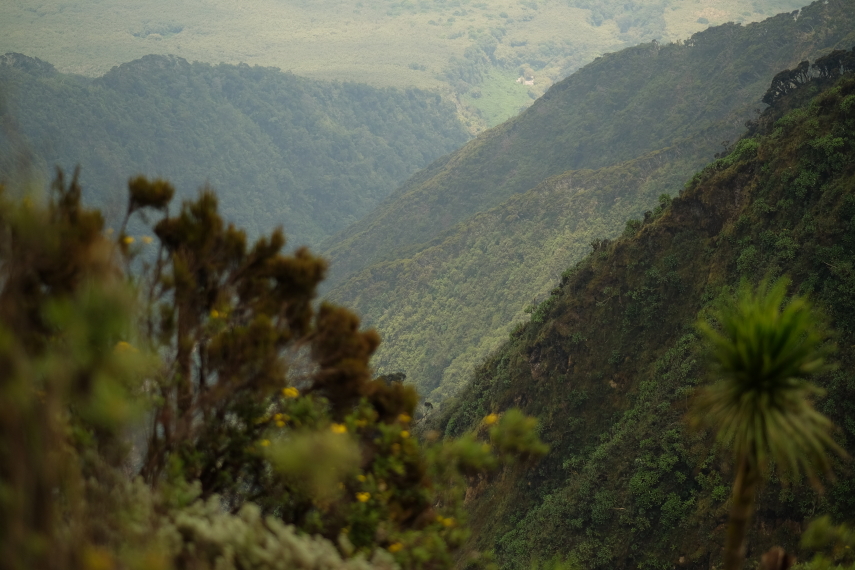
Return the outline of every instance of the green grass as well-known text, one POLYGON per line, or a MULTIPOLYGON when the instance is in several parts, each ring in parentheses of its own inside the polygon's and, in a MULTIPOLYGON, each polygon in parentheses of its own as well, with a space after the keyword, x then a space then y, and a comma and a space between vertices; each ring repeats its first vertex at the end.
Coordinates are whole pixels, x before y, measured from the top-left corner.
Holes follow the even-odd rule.
MULTIPOLYGON (((153 53, 178 55, 192 61, 272 66, 310 77, 364 82, 377 86, 410 86, 438 89, 449 95, 465 95, 476 82, 460 86, 446 77, 452 59, 465 60, 466 49, 485 41, 496 41, 493 59, 479 63, 483 72, 493 67, 514 75, 521 66, 531 67, 543 80, 555 81, 602 53, 655 38, 664 41, 680 40, 708 26, 696 20, 705 16, 709 22, 757 20, 772 12, 795 9, 803 0, 758 0, 749 7, 736 0, 709 0, 700 5, 682 2, 675 4, 662 0, 634 0, 613 10, 596 26, 586 0, 269 0, 189 0, 185 2, 158 0, 6 0, 0 3, 0 53, 16 51, 54 63, 60 71, 97 77, 116 65, 153 53), (619 21, 635 16, 635 25, 621 32, 619 21)), ((519 101, 487 86, 477 107, 488 117, 510 116, 518 112, 519 101)))
POLYGON ((545 86, 552 85, 548 79, 539 81, 533 86, 527 86, 515 81, 520 77, 517 73, 493 68, 485 77, 481 84, 473 88, 461 98, 465 103, 477 109, 488 127, 496 126, 526 109, 531 103, 535 99, 545 91, 545 86))

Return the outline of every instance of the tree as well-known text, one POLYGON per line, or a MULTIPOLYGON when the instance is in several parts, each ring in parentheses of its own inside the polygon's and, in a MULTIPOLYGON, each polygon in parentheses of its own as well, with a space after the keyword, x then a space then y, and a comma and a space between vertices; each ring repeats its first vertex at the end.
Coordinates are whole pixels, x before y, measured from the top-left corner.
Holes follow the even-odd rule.
MULTIPOLYGON (((157 394, 142 474, 149 484, 156 485, 171 461, 188 481, 199 480, 203 497, 220 494, 237 510, 251 496, 257 500, 275 487, 280 494, 295 496, 279 478, 273 477, 258 442, 267 440, 277 417, 291 416, 288 392, 324 399, 321 408, 328 406, 329 421, 343 422, 364 399, 379 422, 392 423, 412 415, 418 399, 413 387, 372 379, 369 359, 380 342, 376 331, 359 331, 359 320, 351 311, 324 303, 315 311, 313 300, 326 271, 326 263, 302 247, 290 256, 280 252, 286 243, 281 229, 247 247, 246 233, 223 221, 217 211, 216 195, 204 189, 196 200, 184 202, 178 215, 169 215, 168 205, 174 193, 167 181, 136 178, 129 183, 130 197, 126 221, 138 213, 163 212, 152 230, 160 244, 154 262, 141 279, 148 309, 144 319, 145 336, 151 344, 149 348, 165 357, 154 385, 157 394)), ((146 245, 134 246, 124 223, 117 240, 129 263, 146 245)), ((292 521, 299 524, 314 508, 300 500, 292 521)), ((334 529, 315 528, 328 533, 334 529)))
POLYGON ((846 55, 846 50, 835 50, 815 60, 813 68, 817 70, 819 77, 826 79, 836 78, 840 75, 846 55))
MULTIPOLYGON (((546 450, 535 434, 536 422, 517 413, 505 413, 486 434, 424 444, 410 432, 417 395, 409 385, 372 378, 369 359, 379 340, 375 332, 360 330, 358 318, 344 308, 312 302, 326 264, 303 248, 285 255, 281 230, 247 247, 244 233, 220 219, 215 193, 205 189, 174 216, 168 211, 174 188, 163 180, 132 179, 126 221, 116 236, 105 230, 101 212, 83 207, 76 176, 67 186, 61 172, 46 206, 8 199, 0 188, 0 508, 0 546, 6 555, 0 568, 68 569, 117 568, 156 570, 217 567, 230 570, 281 567, 313 569, 449 568, 468 536, 463 507, 465 476, 494 468, 513 457, 542 455, 546 450), (152 235, 129 236, 129 222, 135 217, 154 220, 152 235)), ((474 556, 472 564, 487 563, 487 558, 474 556)))
POLYGON ((763 282, 756 292, 744 283, 733 303, 720 308, 713 314, 721 329, 702 321, 698 327, 709 343, 711 366, 718 381, 700 392, 695 402, 693 412, 694 421, 715 428, 719 442, 732 449, 736 471, 732 494, 732 504, 724 554, 725 570, 738 570, 744 562, 746 530, 753 512, 756 492, 774 462, 784 475, 797 476, 802 473, 817 485, 819 474, 830 474, 831 466, 828 449, 845 454, 830 436, 831 422, 814 409, 808 398, 822 394, 822 390, 805 379, 830 368, 825 361, 831 349, 821 321, 806 299, 797 296, 785 302, 787 280, 781 279, 774 283, 763 282))

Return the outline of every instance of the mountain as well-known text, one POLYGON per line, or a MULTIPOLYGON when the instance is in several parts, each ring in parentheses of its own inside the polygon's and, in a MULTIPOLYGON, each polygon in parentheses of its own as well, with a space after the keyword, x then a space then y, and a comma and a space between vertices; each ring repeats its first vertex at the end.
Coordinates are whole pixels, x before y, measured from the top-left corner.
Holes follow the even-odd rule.
POLYGON ((61 71, 98 77, 117 64, 151 54, 175 54, 190 60, 274 66, 316 79, 353 81, 377 86, 416 87, 440 91, 454 99, 473 128, 492 126, 518 113, 555 82, 602 53, 654 39, 665 42, 682 39, 713 24, 756 21, 780 11, 792 11, 801 5, 800 0, 705 0, 701 3, 661 0, 259 0, 247 4, 223 1, 113 0, 109 5, 73 0, 18 0, 0 2, 0 52, 23 52, 55 63, 61 71), (532 83, 515 82, 525 76, 532 83))
MULTIPOLYGON (((536 466, 518 466, 491 480, 473 480, 467 495, 476 531, 471 547, 493 550, 501 567, 515 569, 556 557, 588 569, 655 567, 708 568, 720 565, 732 475, 725 450, 717 449, 710 433, 686 431, 684 416, 696 387, 708 380, 703 347, 694 325, 712 306, 731 295, 740 282, 789 275, 792 293, 808 294, 825 314, 836 335, 838 369, 818 379, 827 393, 815 405, 838 426, 834 437, 851 454, 855 453, 855 359, 850 349, 855 340, 855 54, 850 52, 849 76, 814 80, 780 100, 753 125, 754 134, 739 141, 730 152, 695 175, 676 198, 617 240, 599 242, 592 253, 568 269, 550 297, 536 308, 537 318, 519 327, 508 341, 477 370, 472 381, 454 402, 446 402, 433 427, 451 435, 476 427, 485 415, 516 407, 541 419, 541 435, 553 451, 536 466)), ((749 561, 777 543, 796 553, 805 522, 826 512, 839 521, 854 521, 855 483, 847 466, 837 463, 838 480, 825 482, 827 491, 820 496, 803 480, 784 486, 775 477, 762 490, 749 535, 749 561)))
MULTIPOLYGON (((59 73, 49 64, 17 53, 0 57, 0 94, 7 98, 1 119, 0 146, 27 148, 44 171, 58 164, 67 169, 82 165, 82 180, 89 201, 116 209, 129 172, 169 178, 186 197, 206 182, 222 191, 223 210, 230 218, 256 235, 283 224, 292 244, 315 243, 354 222, 415 171, 466 142, 468 134, 456 117, 455 108, 435 93, 413 89, 374 88, 361 84, 311 80, 270 68, 192 63, 174 56, 150 56, 119 66, 95 80, 59 73)), ((10 176, 9 165, 0 175, 10 176)))
POLYGON ((506 339, 511 328, 527 319, 536 296, 551 289, 564 269, 590 252, 590 242, 619 235, 627 219, 641 216, 648 205, 668 201, 670 192, 684 181, 686 171, 703 165, 684 149, 668 148, 619 165, 596 170, 571 171, 551 178, 534 188, 465 221, 447 235, 437 239, 410 257, 376 264, 350 278, 334 292, 347 291, 346 302, 358 307, 383 334, 383 343, 373 362, 384 371, 404 371, 434 403, 453 394, 469 380, 472 370, 506 339))
POLYGON ((629 217, 638 217, 658 206, 661 193, 674 195, 688 177, 743 131, 776 73, 808 57, 813 59, 835 48, 855 46, 855 1, 815 2, 796 15, 784 14, 748 26, 729 24, 709 29, 680 44, 649 43, 599 58, 555 86, 519 117, 491 130, 415 175, 364 219, 323 243, 331 260, 334 284, 329 296, 360 311, 385 339, 376 359, 382 371, 402 371, 433 400, 447 396, 466 381, 473 366, 491 352, 525 314, 525 306, 544 297, 563 269, 586 253, 592 239, 618 236, 629 217))

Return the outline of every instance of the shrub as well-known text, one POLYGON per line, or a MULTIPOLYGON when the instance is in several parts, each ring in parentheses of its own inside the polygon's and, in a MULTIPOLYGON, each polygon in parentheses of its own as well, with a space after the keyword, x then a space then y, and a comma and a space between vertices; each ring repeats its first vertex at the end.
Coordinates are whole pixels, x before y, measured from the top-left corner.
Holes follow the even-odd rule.
MULTIPOLYGON (((7 568, 350 568, 449 568, 468 535, 462 505, 466 474, 486 472, 514 458, 544 454, 534 420, 509 411, 487 434, 425 444, 415 439, 412 417, 418 398, 412 387, 371 377, 370 358, 380 341, 374 331, 361 331, 358 318, 344 308, 312 303, 326 263, 302 248, 290 255, 279 253, 286 242, 280 230, 248 247, 245 233, 220 219, 215 194, 206 189, 171 216, 172 187, 164 181, 132 180, 125 223, 115 237, 105 230, 101 213, 82 207, 76 176, 68 185, 60 173, 45 207, 8 199, 0 188, 0 362, 5 373, 0 380, 0 540, 7 568), (126 225, 136 216, 153 220, 149 236, 129 236, 126 225)), ((477 566, 488 562, 476 554, 471 561, 477 566)))

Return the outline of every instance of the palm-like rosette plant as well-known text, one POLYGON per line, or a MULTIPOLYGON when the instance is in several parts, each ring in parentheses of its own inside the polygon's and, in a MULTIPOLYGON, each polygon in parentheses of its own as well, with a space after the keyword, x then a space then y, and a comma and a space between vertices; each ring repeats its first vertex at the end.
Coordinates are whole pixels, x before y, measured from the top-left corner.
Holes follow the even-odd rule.
POLYGON ((695 402, 693 420, 716 429, 718 441, 733 450, 736 468, 731 514, 725 553, 725 569, 730 570, 740 568, 744 559, 744 536, 753 508, 757 486, 766 475, 771 461, 778 466, 782 476, 798 477, 802 473, 818 485, 818 475, 829 473, 832 465, 827 450, 845 453, 830 436, 831 422, 813 408, 809 397, 823 394, 822 389, 808 382, 808 376, 831 369, 825 361, 833 347, 829 344, 821 319, 805 298, 797 297, 785 302, 788 280, 782 279, 772 283, 763 282, 755 293, 747 284, 742 286, 734 303, 721 307, 714 315, 721 329, 702 321, 698 327, 709 342, 712 370, 719 381, 701 391, 695 402))

